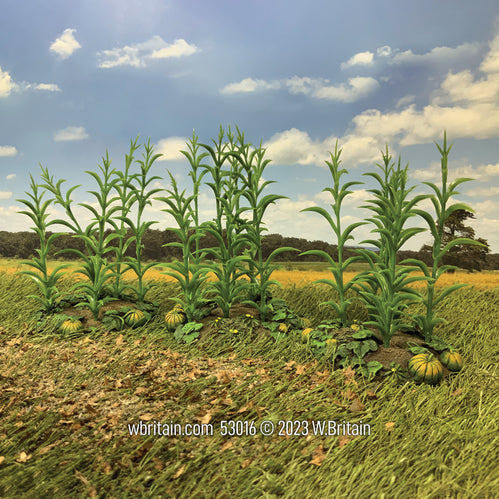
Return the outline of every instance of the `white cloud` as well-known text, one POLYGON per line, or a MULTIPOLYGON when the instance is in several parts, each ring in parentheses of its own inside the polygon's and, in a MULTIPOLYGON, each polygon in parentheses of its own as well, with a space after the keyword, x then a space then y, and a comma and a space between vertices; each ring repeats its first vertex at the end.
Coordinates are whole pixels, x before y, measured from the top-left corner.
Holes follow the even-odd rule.
POLYGON ((394 64, 434 63, 439 64, 444 63, 447 65, 454 63, 466 58, 476 56, 480 50, 480 45, 477 41, 472 43, 464 43, 454 48, 448 47, 436 47, 425 53, 421 54, 415 54, 410 49, 403 52, 399 52, 394 55, 391 61, 394 64))
POLYGON ((432 99, 432 105, 450 105, 456 103, 468 104, 473 103, 488 103, 493 105, 498 103, 499 97, 499 73, 491 74, 484 79, 476 80, 469 70, 456 73, 449 73, 432 99))
POLYGON ((377 48, 377 56, 380 57, 389 57, 391 56, 393 52, 390 46, 384 46, 377 48))
POLYGON ((13 81, 10 75, 7 71, 3 71, 0 66, 0 98, 4 97, 8 97, 12 91, 16 89, 16 85, 13 81))
POLYGON ((412 104, 413 103, 415 99, 415 95, 408 95, 399 99, 396 104, 396 108, 399 108, 404 106, 408 104, 412 104))
POLYGON ((155 152, 163 155, 157 161, 166 161, 186 159, 184 155, 180 152, 181 150, 188 151, 187 143, 189 139, 182 137, 169 137, 169 138, 160 140, 155 148, 155 152))
POLYGON ((187 56, 200 51, 195 45, 188 44, 184 39, 176 39, 173 44, 167 44, 161 37, 156 35, 149 40, 145 42, 140 43, 98 52, 99 61, 98 66, 105 69, 126 65, 134 67, 145 67, 150 59, 155 59, 187 56))
POLYGON ((486 73, 495 73, 499 72, 499 32, 489 44, 489 51, 487 55, 482 62, 480 66, 480 70, 486 73))
POLYGON ((13 156, 17 155, 17 149, 13 146, 0 146, 0 157, 3 156, 13 156))
MULTIPOLYGON (((311 139, 307 132, 293 128, 273 135, 264 145, 267 150, 268 157, 276 164, 293 164, 325 166, 325 161, 330 159, 328 152, 333 152, 337 137, 331 136, 322 141, 311 139)), ((346 134, 338 144, 342 151, 340 158, 342 162, 351 165, 363 162, 370 162, 379 159, 380 144, 372 138, 367 136, 359 136, 352 134, 346 134)))
POLYGON ((463 193, 469 196, 477 197, 481 198, 488 197, 495 197, 499 196, 499 186, 487 186, 489 187, 476 188, 466 189, 468 190, 463 189, 463 193))
POLYGON ((324 86, 313 93, 313 97, 350 103, 356 101, 369 95, 379 88, 379 83, 373 77, 357 77, 348 79, 348 83, 335 86, 324 86))
POLYGON ((226 85, 221 91, 221 93, 248 93, 260 90, 287 88, 290 94, 294 95, 299 94, 303 94, 314 98, 345 102, 350 103, 358 100, 370 94, 379 87, 379 83, 372 77, 357 77, 348 79, 346 83, 342 83, 338 85, 330 85, 329 80, 322 78, 315 78, 294 76, 286 79, 267 81, 261 79, 257 80, 251 78, 247 78, 239 82, 226 85))
POLYGON ((263 80, 247 78, 237 83, 232 83, 225 86, 220 92, 224 94, 243 93, 248 93, 260 90, 273 89, 277 89, 281 86, 279 82, 267 82, 263 80))
POLYGON ((74 38, 73 33, 77 30, 73 29, 65 29, 62 35, 54 41, 50 47, 50 50, 54 52, 62 59, 66 59, 72 55, 77 49, 82 48, 78 41, 74 38))
POLYGON ((382 142, 387 142, 396 137, 400 138, 399 143, 403 146, 431 142, 440 137, 444 129, 448 130, 447 135, 453 139, 467 137, 478 139, 495 138, 499 133, 499 106, 495 103, 474 103, 473 105, 449 107, 438 106, 431 104, 426 106, 419 112, 413 104, 399 112, 392 112, 384 113, 375 109, 366 110, 352 119, 354 134, 373 137, 382 142))
POLYGON ((53 91, 61 91, 57 84, 37 83, 30 83, 24 82, 18 83, 14 82, 10 74, 6 71, 2 71, 0 66, 0 98, 4 97, 5 98, 9 96, 12 91, 22 91, 32 89, 38 90, 53 91))
POLYGON ((0 191, 0 199, 4 200, 7 199, 11 198, 11 197, 13 193, 8 191, 0 191))
MULTIPOLYGON (((480 182, 485 182, 490 180, 499 176, 499 163, 493 164, 481 165, 474 167, 470 164, 461 165, 457 162, 449 161, 448 166, 448 182, 452 182, 458 178, 471 178, 480 182)), ((441 167, 440 162, 433 161, 428 168, 422 169, 415 169, 412 173, 413 178, 420 181, 428 181, 436 183, 438 186, 441 179, 441 167)), ((474 186, 475 182, 464 183, 458 186, 458 190, 464 194, 469 195, 474 195, 466 192, 466 188, 474 186)))
POLYGON ((354 66, 367 66, 373 64, 374 55, 371 51, 362 52, 358 53, 353 56, 345 63, 341 63, 341 69, 345 69, 354 66))
POLYGON ((64 129, 59 130, 54 136, 54 141, 68 141, 81 140, 85 139, 89 137, 84 127, 69 126, 64 129))
POLYGON ((6 180, 12 180, 16 178, 16 174, 9 174, 6 176, 6 180))
POLYGON ((35 84, 34 87, 35 89, 40 90, 52 91, 56 92, 57 91, 61 91, 60 87, 56 84, 49 84, 42 83, 38 84, 35 84))
POLYGON ((166 47, 156 50, 155 49, 151 55, 151 58, 164 58, 179 57, 191 55, 197 52, 198 48, 194 45, 189 45, 184 39, 178 39, 173 42, 175 43, 166 46, 166 47))

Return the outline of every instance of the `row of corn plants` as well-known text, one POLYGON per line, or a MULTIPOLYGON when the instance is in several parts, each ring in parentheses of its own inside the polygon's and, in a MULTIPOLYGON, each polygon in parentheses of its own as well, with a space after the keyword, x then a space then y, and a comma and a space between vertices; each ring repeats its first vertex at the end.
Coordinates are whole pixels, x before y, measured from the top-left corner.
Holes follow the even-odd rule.
MULTIPOLYGON (((32 219, 40 239, 39 255, 28 263, 34 270, 22 271, 36 281, 42 295, 39 299, 46 314, 53 311, 60 296, 56 285, 63 269, 61 265, 48 275, 46 261, 50 246, 57 234, 47 238, 47 227, 55 225, 63 226, 84 243, 85 251, 69 248, 84 262, 79 272, 87 279, 76 284, 73 291, 84 294, 79 306, 90 308, 96 320, 103 305, 124 296, 126 289, 134 292, 137 302, 143 302, 151 285, 144 281, 145 272, 156 263, 144 264, 142 257, 142 238, 146 230, 157 221, 144 221, 144 209, 156 199, 177 224, 169 229, 177 235, 178 241, 169 244, 182 249, 182 260, 166 264, 168 269, 165 273, 177 279, 183 294, 174 298, 190 323, 201 318, 203 306, 211 300, 219 306, 226 318, 235 302, 249 304, 258 309, 262 322, 274 311, 269 287, 280 284, 271 278, 274 258, 283 251, 297 251, 293 248, 279 248, 264 260, 261 243, 265 229, 264 217, 268 207, 286 196, 265 193, 272 181, 264 180, 265 169, 270 162, 262 145, 254 149, 236 126, 237 133, 226 132, 221 128, 212 145, 199 143, 194 132, 183 154, 189 162, 192 192, 181 191, 173 175, 168 171, 171 187, 164 191, 151 185, 162 177, 152 174, 152 168, 158 157, 149 141, 144 146, 142 160, 135 160, 138 138, 130 146, 123 172, 112 168, 107 151, 98 172, 86 171, 98 185, 98 190, 88 191, 97 201, 78 204, 93 215, 86 228, 79 225, 71 195, 79 186, 63 191, 64 180, 55 181, 43 166, 40 185, 31 178, 30 200, 20 200, 27 208, 23 213, 32 219), (199 202, 202 185, 213 192, 216 217, 202 223, 199 202), (57 205, 62 207, 67 219, 48 220, 47 209, 57 205), (202 239, 207 233, 216 239, 217 246, 202 249, 202 239), (137 285, 128 284, 123 277, 129 269, 135 273, 137 285), (126 249, 135 243, 135 257, 124 257, 126 249), (134 159, 140 171, 131 171, 134 159), (53 196, 44 201, 45 192, 53 196)), ((337 262, 324 251, 314 250, 303 253, 320 255, 329 263, 333 279, 319 281, 333 287, 339 300, 326 302, 334 309, 343 327, 349 325, 347 311, 353 300, 350 290, 354 290, 367 309, 370 319, 364 323, 378 329, 387 347, 395 331, 419 327, 430 342, 434 327, 442 320, 435 315, 435 306, 459 285, 437 292, 434 283, 450 266, 439 266, 443 256, 457 244, 480 244, 462 237, 442 247, 443 225, 448 216, 458 209, 473 210, 462 203, 449 204, 450 197, 457 194, 456 186, 471 179, 460 178, 448 185, 448 149, 444 133, 444 146, 440 148, 442 187, 427 183, 434 193, 409 197, 416 186, 408 187, 408 166, 393 162, 387 146, 379 172, 365 173, 379 184, 369 191, 373 196, 365 207, 373 214, 368 220, 341 227, 341 210, 344 199, 352 193, 351 188, 363 182, 341 182, 347 171, 340 168, 340 151, 337 142, 328 165, 334 186, 323 189, 332 196, 331 213, 319 206, 302 210, 317 213, 325 218, 337 238, 338 254, 337 262), (396 264, 397 251, 410 239, 426 229, 407 225, 418 216, 426 222, 433 237, 433 265, 431 269, 418 260, 410 259, 396 264), (357 256, 344 260, 344 249, 357 227, 370 223, 378 237, 361 242, 376 247, 377 251, 357 249, 357 256), (367 261, 369 268, 347 284, 342 275, 356 261, 367 261), (407 313, 408 306, 417 302, 424 303, 425 313, 413 316, 407 313), (417 207, 425 199, 430 199, 436 211, 436 222, 431 214, 417 207), (426 281, 427 292, 425 296, 408 285, 418 280, 426 281), (416 270, 423 270, 423 276, 411 275, 416 270)))
POLYGON ((164 190, 150 187, 152 183, 162 178, 151 174, 151 168, 160 155, 155 154, 150 142, 144 145, 143 159, 135 161, 140 167, 138 172, 132 172, 138 138, 131 143, 123 171, 113 169, 107 151, 98 172, 87 171, 97 184, 99 189, 87 191, 97 202, 78 203, 92 215, 90 223, 85 227, 79 223, 72 195, 80 185, 63 190, 64 179, 56 181, 46 168, 41 167, 41 183, 37 184, 32 177, 30 199, 19 200, 29 209, 21 212, 33 219, 40 241, 39 257, 25 263, 36 269, 21 271, 35 280, 42 293, 39 299, 45 314, 54 313, 60 295, 56 286, 64 266, 58 267, 50 276, 47 272, 47 257, 51 244, 58 234, 46 238, 47 227, 54 225, 62 226, 84 243, 85 250, 73 249, 62 250, 57 255, 66 252, 74 253, 84 262, 78 272, 86 278, 74 286, 73 291, 83 297, 77 306, 89 308, 96 320, 104 304, 127 296, 126 291, 134 292, 136 301, 143 302, 151 285, 144 281, 145 272, 157 263, 144 263, 142 257, 142 236, 155 221, 144 221, 144 209, 155 199, 166 206, 163 210, 175 220, 177 226, 167 229, 176 233, 179 242, 169 243, 182 249, 182 261, 163 264, 169 267, 165 273, 177 279, 182 290, 182 296, 174 297, 189 321, 198 319, 209 294, 227 318, 234 303, 243 302, 255 305, 264 320, 271 307, 268 303, 269 286, 278 283, 270 279, 273 268, 271 261, 278 254, 293 248, 280 248, 264 261, 262 256, 261 237, 264 230, 263 217, 267 208, 283 196, 273 194, 263 195, 264 188, 272 182, 263 180, 263 173, 270 160, 264 160, 265 151, 261 147, 250 152, 251 144, 245 143, 244 136, 237 128, 237 136, 229 130, 225 141, 225 132, 221 127, 217 142, 213 140, 213 146, 198 143, 194 132, 187 151, 182 151, 191 164, 192 195, 180 190, 173 175, 169 172, 171 188, 164 191, 167 196, 156 196, 164 190), (211 189, 215 198, 216 216, 212 221, 200 222, 199 193, 205 175, 205 185, 211 189), (47 209, 53 205, 61 207, 66 217, 48 221, 47 209), (219 244, 215 247, 201 249, 200 241, 204 234, 211 234, 219 244), (124 280, 124 273, 131 270, 135 273, 137 286, 124 280), (125 252, 133 242, 135 247, 135 257, 125 256, 125 252), (209 272, 217 279, 206 283, 209 272), (202 162, 207 157, 212 159, 212 165, 202 162), (43 196, 47 193, 53 197, 44 201, 43 196))
POLYGON ((472 179, 458 178, 448 186, 448 157, 451 147, 447 148, 447 139, 445 131, 443 147, 436 144, 441 154, 441 187, 429 182, 423 182, 435 193, 409 196, 416 186, 408 187, 408 164, 402 169, 400 157, 397 163, 393 163, 387 147, 383 157, 383 164, 376 164, 382 173, 368 172, 364 174, 375 179, 379 187, 366 191, 374 195, 364 207, 373 214, 366 222, 357 222, 340 231, 340 214, 341 204, 345 197, 351 193, 348 188, 360 182, 351 182, 341 185, 340 178, 347 171, 338 169, 341 151, 335 150, 331 163, 327 162, 333 178, 333 188, 326 187, 323 191, 332 193, 332 217, 324 208, 312 207, 302 211, 315 211, 327 220, 338 240, 338 262, 333 261, 329 255, 321 251, 310 251, 302 254, 313 253, 323 256, 330 264, 334 280, 318 280, 333 287, 339 296, 338 302, 323 302, 333 307, 344 326, 348 325, 346 311, 353 298, 346 298, 345 291, 350 288, 354 289, 365 305, 370 319, 363 324, 376 327, 383 339, 384 344, 387 348, 394 333, 401 330, 419 329, 424 335, 426 343, 432 341, 435 325, 445 321, 436 316, 435 308, 444 298, 465 284, 457 284, 436 292, 435 283, 443 273, 457 267, 440 265, 444 255, 456 245, 471 244, 478 245, 482 243, 466 238, 457 238, 442 248, 444 222, 455 210, 464 209, 473 213, 472 208, 462 203, 449 204, 451 196, 458 195, 457 186, 472 179), (345 285, 343 281, 343 273, 356 257, 343 261, 342 252, 345 242, 352 237, 351 232, 359 226, 370 222, 374 228, 370 231, 379 237, 360 242, 376 247, 375 251, 356 249, 358 257, 369 264, 369 270, 360 273, 345 285), (397 251, 409 240, 426 229, 419 227, 408 227, 408 221, 420 216, 427 224, 433 239, 433 265, 431 269, 422 261, 415 259, 408 259, 396 264, 397 251), (430 200, 435 209, 437 220, 428 212, 417 207, 425 199, 430 200), (408 306, 415 303, 423 303, 425 314, 406 314, 408 306), (408 286, 415 281, 426 281, 426 294, 408 286), (413 271, 421 270, 424 276, 412 276, 413 271))

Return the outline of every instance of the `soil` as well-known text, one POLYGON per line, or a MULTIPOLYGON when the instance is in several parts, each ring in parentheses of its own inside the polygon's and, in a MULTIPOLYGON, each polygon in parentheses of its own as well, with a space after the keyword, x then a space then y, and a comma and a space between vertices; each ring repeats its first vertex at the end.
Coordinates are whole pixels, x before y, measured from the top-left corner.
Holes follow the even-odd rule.
MULTIPOLYGON (((367 354, 364 358, 365 362, 376 361, 381 363, 384 369, 390 369, 392 362, 399 364, 403 369, 407 369, 409 361, 414 354, 409 351, 408 343, 411 342, 420 345, 424 345, 424 339, 415 333, 398 332, 393 335, 389 347, 384 347, 382 339, 377 330, 371 329, 377 337, 378 349, 367 354)), ((219 318, 223 318, 223 311, 218 307, 213 309, 209 315, 200 320, 203 324, 199 338, 200 342, 208 341, 214 332, 213 321, 219 318)), ((101 325, 100 321, 95 321, 90 310, 86 309, 77 309, 69 307, 62 312, 67 315, 83 316, 82 321, 84 328, 97 327, 101 325)), ((241 304, 236 304, 230 309, 229 318, 233 319, 244 317, 249 314, 259 321, 260 317, 258 310, 250 306, 241 304)), ((118 300, 110 302, 101 308, 99 318, 101 319, 105 312, 112 310, 117 310, 123 307, 135 308, 136 304, 131 301, 118 300)), ((252 337, 257 338, 270 335, 268 330, 261 325, 254 328, 252 337)), ((337 337, 348 337, 353 333, 349 328, 338 332, 337 337)), ((425 347, 437 357, 439 357, 438 352, 430 348, 425 347)), ((443 366, 444 377, 449 376, 449 371, 443 366)))
POLYGON ((103 305, 99 313, 99 321, 94 320, 92 312, 86 308, 74 308, 73 306, 67 307, 63 309, 62 313, 69 316, 76 316, 81 317, 81 321, 84 328, 98 327, 102 325, 100 321, 102 318, 105 312, 112 310, 118 310, 122 307, 136 308, 136 303, 131 301, 119 300, 115 300, 103 305))

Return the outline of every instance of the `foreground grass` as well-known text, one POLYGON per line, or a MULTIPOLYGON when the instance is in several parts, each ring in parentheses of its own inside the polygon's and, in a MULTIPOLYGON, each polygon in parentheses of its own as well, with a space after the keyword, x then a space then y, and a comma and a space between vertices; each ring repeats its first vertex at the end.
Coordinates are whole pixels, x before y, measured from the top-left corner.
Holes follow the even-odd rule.
MULTIPOLYGON (((168 335, 159 319, 135 331, 92 334, 71 340, 62 338, 48 326, 38 333, 27 318, 35 305, 24 297, 35 290, 25 278, 0 277, 0 370, 0 497, 368 497, 496 497, 499 488, 497 426, 499 298, 499 290, 460 290, 444 302, 439 313, 450 321, 437 332, 464 353, 465 369, 436 387, 380 381, 367 382, 348 371, 331 371, 330 366, 315 363, 302 344, 264 340, 247 345, 243 335, 221 336, 186 348, 179 345, 168 335), (363 436, 278 436, 279 420, 357 422, 369 423, 372 434, 363 436), (145 422, 213 424, 214 435, 196 436, 130 436, 126 425, 145 422), (268 419, 277 425, 273 436, 221 436, 222 420, 260 423, 268 419)), ((325 289, 290 287, 278 292, 297 310, 311 318, 316 308, 325 318, 328 312, 316 306, 325 296, 325 289)), ((164 309, 174 288, 164 281, 150 294, 164 309)))

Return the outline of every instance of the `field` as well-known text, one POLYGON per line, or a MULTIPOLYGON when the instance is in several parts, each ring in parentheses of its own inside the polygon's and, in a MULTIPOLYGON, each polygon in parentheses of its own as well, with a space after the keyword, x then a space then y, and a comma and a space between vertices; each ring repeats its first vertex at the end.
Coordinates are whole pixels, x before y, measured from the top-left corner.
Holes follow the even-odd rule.
MULTIPOLYGON (((300 286, 321 279, 331 279, 331 274, 326 263, 320 262, 303 263, 299 262, 291 262, 287 263, 275 263, 278 268, 271 276, 285 286, 292 285, 300 286)), ((437 281, 437 286, 446 287, 458 283, 470 284, 476 288, 483 289, 499 287, 499 271, 476 272, 472 273, 458 269, 454 274, 445 274, 437 281)), ((16 271, 29 268, 25 265, 21 265, 20 260, 0 258, 0 271, 13 275, 16 271)), ((171 282, 175 280, 161 273, 167 268, 160 265, 158 267, 148 270, 145 275, 150 280, 165 280, 171 282)), ((49 261, 47 270, 52 271, 58 264, 65 263, 69 265, 67 272, 71 273, 81 266, 81 261, 49 261)), ((345 283, 353 277, 361 270, 365 270, 367 266, 362 264, 350 267, 355 269, 344 273, 345 283)), ((422 286, 422 283, 414 283, 415 286, 422 286)), ((131 270, 128 276, 133 277, 131 270)), ((421 275, 420 272, 413 275, 421 275)))
MULTIPOLYGON (((64 337, 50 324, 38 327, 32 317, 37 304, 25 295, 36 293, 35 285, 25 277, 13 275, 19 263, 2 261, 0 279, 0 385, 0 497, 18 497, 187 497, 191 498, 312 497, 398 498, 497 497, 499 486, 497 425, 499 381, 497 362, 499 355, 499 274, 456 274, 442 277, 440 283, 469 282, 473 285, 455 292, 438 305, 438 312, 449 323, 437 326, 436 333, 457 348, 466 360, 463 370, 448 377, 437 386, 398 383, 389 376, 368 381, 350 369, 333 369, 326 363, 317 362, 305 345, 290 338, 278 342, 267 336, 225 332, 182 346, 165 329, 162 314, 173 306, 167 299, 178 293, 178 286, 162 278, 157 270, 145 276, 158 282, 147 298, 159 303, 161 314, 143 327, 121 331, 96 330, 82 336, 64 337), (175 435, 175 424, 192 424, 213 434, 190 436, 175 435), (271 421, 276 431, 266 437, 259 432, 262 421, 271 421), (320 434, 321 422, 334 422, 334 430, 330 436, 320 434), (169 436, 154 435, 160 421, 169 436), (131 424, 138 434, 130 435, 131 424)), ((272 276, 284 285, 273 294, 286 300, 295 312, 312 320, 332 318, 332 311, 318 307, 331 291, 307 283, 327 275, 320 265, 287 269, 286 265, 272 276)), ((75 276, 62 277, 59 287, 67 291, 75 276)))

